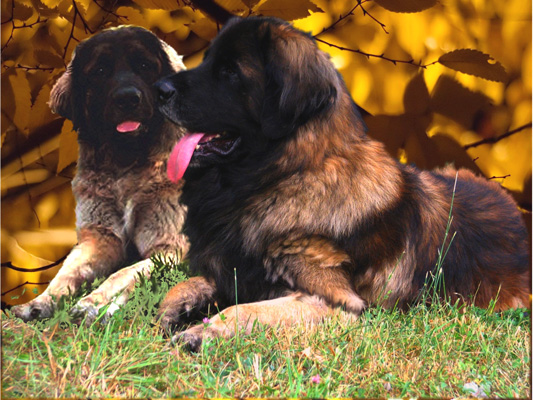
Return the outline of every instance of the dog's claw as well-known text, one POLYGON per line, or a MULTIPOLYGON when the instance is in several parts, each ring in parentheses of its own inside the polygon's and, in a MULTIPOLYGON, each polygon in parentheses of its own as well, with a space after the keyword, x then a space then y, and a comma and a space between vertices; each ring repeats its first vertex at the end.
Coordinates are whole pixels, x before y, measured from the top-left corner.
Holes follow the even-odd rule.
POLYGON ((53 313, 54 309, 52 299, 45 297, 40 297, 25 304, 18 305, 11 308, 11 311, 16 317, 21 319, 26 322, 34 320, 42 319, 51 317, 53 313))
POLYGON ((201 332, 195 332, 196 326, 185 331, 176 334, 172 337, 171 342, 172 345, 183 345, 184 348, 192 352, 198 352, 200 349, 204 338, 201 332))

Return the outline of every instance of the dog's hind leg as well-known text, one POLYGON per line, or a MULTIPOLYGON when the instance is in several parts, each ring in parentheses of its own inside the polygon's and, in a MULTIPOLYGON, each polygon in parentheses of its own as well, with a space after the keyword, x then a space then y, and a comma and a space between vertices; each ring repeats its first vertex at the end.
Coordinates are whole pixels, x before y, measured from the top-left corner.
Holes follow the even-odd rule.
POLYGON ((257 322, 265 325, 272 326, 280 325, 289 326, 305 323, 312 324, 320 322, 327 316, 333 314, 334 310, 318 297, 297 292, 287 296, 269 300, 232 306, 227 308, 210 319, 209 323, 200 324, 176 334, 173 338, 173 342, 184 343, 191 351, 197 351, 204 340, 216 337, 230 338, 234 336, 237 330, 249 335, 257 322))
POLYGON ((267 278, 274 283, 280 280, 285 281, 291 288, 316 295, 324 299, 332 306, 341 306, 355 315, 359 315, 366 307, 366 302, 356 292, 348 270, 353 269, 348 254, 331 241, 323 237, 315 235, 301 236, 293 235, 293 236, 271 244, 264 259, 264 263, 267 271, 267 278))

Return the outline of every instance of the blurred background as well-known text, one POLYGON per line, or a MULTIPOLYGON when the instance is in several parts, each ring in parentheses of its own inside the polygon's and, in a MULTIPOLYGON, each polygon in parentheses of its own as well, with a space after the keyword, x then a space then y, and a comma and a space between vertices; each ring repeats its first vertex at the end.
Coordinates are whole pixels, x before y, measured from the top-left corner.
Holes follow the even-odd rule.
MULTIPOLYGON (((502 184, 517 199, 531 233, 531 79, 531 2, 527 0, 362 0, 216 0, 218 4, 238 16, 267 15, 281 17, 315 36, 321 49, 329 53, 357 103, 371 114, 366 120, 371 135, 385 143, 389 152, 403 162, 430 169, 451 163, 470 169, 502 184)), ((186 66, 192 68, 200 63, 203 52, 221 26, 201 11, 198 2, 179 0, 2 0, 1 19, 2 70, 1 83, 1 287, 3 304, 16 304, 27 301, 41 293, 60 267, 62 259, 76 243, 74 201, 69 183, 76 172, 77 139, 71 123, 51 113, 47 105, 51 87, 64 70, 77 43, 105 28, 125 24, 139 25, 151 30, 183 55, 186 66)))

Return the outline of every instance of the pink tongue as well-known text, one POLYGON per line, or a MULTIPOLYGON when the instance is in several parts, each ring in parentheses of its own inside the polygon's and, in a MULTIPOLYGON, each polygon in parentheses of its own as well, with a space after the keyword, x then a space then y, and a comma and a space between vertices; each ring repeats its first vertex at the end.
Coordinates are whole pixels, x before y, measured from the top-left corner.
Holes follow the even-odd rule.
POLYGON ((196 146, 204 136, 203 132, 202 133, 190 134, 184 137, 176 144, 171 153, 167 165, 167 177, 173 182, 179 181, 183 176, 190 162, 196 146))
POLYGON ((116 129, 118 132, 125 133, 134 131, 141 125, 140 122, 134 121, 125 121, 117 126, 116 129))

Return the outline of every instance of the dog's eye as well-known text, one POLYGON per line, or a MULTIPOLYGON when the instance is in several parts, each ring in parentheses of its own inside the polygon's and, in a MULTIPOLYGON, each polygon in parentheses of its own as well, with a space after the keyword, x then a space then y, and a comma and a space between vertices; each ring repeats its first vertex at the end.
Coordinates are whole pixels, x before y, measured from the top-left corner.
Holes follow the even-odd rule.
POLYGON ((100 66, 94 69, 92 74, 97 77, 101 77, 106 75, 108 70, 105 66, 100 66))
POLYGON ((220 73, 221 77, 234 81, 238 81, 239 79, 239 74, 236 68, 231 66, 225 66, 220 69, 220 73))
POLYGON ((145 60, 141 60, 137 63, 139 70, 144 71, 150 71, 154 69, 155 67, 153 63, 149 61, 145 60))

